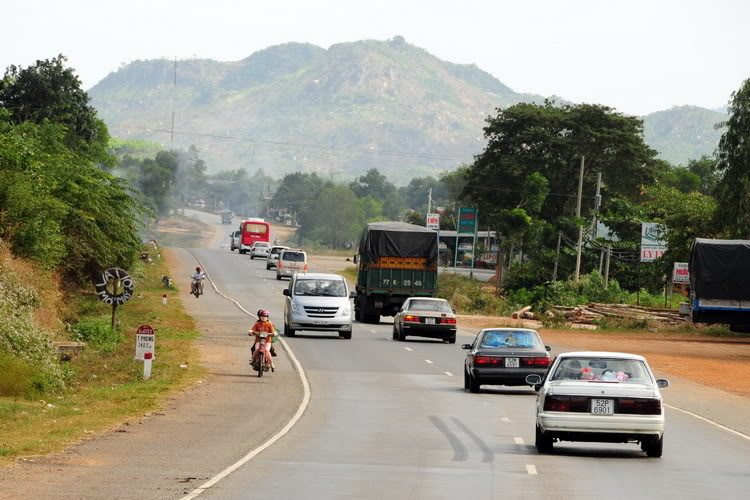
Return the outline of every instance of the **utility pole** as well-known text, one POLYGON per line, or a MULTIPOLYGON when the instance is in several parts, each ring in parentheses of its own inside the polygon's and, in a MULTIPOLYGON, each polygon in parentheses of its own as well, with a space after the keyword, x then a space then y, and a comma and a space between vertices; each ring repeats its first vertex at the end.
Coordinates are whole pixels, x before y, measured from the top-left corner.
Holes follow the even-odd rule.
POLYGON ((174 150, 174 134, 175 112, 176 89, 177 73, 177 59, 175 55, 174 64, 174 72, 173 93, 172 102, 171 125, 171 142, 170 149, 174 150))
MULTIPOLYGON (((583 181, 585 157, 582 156, 580 164, 579 177, 576 214, 576 218, 580 218, 581 212, 583 181)), ((580 278, 580 274, 583 233, 583 227, 579 225, 578 232, 577 250, 575 274, 576 281, 580 278)))
POLYGON ((558 237, 556 251, 556 256, 555 261, 552 281, 557 281, 558 269, 558 265, 560 250, 561 243, 562 231, 558 231, 558 237))
POLYGON ((601 205, 602 198, 600 193, 601 185, 601 179, 602 175, 600 171, 597 175, 596 192, 594 202, 594 213, 592 230, 595 238, 597 234, 598 212, 601 205))
POLYGON ((429 215, 431 212, 432 200, 431 196, 432 192, 432 188, 429 189, 428 198, 428 207, 427 214, 429 215))
POLYGON ((612 248, 611 245, 607 245, 606 255, 605 274, 604 276, 605 280, 605 284, 608 288, 609 280, 609 274, 610 266, 611 252, 612 248))

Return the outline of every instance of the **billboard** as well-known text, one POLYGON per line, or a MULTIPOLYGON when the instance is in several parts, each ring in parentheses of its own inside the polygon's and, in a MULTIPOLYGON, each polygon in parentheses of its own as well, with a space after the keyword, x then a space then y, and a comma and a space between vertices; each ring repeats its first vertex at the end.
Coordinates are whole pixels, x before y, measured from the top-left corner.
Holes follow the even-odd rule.
POLYGON ((661 239, 667 228, 663 224, 642 222, 642 232, 640 258, 640 262, 651 262, 662 256, 667 251, 667 243, 661 239))

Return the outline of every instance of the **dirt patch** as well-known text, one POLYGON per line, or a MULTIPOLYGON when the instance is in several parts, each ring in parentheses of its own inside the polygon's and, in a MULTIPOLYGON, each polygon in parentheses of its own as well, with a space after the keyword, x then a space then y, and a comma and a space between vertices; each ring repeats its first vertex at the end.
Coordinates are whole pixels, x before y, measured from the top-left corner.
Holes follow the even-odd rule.
POLYGON ((545 343, 563 346, 567 349, 625 352, 639 354, 646 357, 653 369, 745 397, 750 396, 750 338, 719 338, 697 333, 693 334, 670 332, 616 332, 575 329, 564 330, 539 328, 537 322, 504 318, 459 316, 459 326, 465 328, 484 328, 492 326, 525 327, 538 329, 545 343))
POLYGON ((210 242, 214 235, 215 231, 213 227, 200 221, 196 218, 178 216, 160 220, 155 226, 150 229, 149 234, 155 238, 159 245, 163 247, 186 248, 196 248, 205 246, 210 242))

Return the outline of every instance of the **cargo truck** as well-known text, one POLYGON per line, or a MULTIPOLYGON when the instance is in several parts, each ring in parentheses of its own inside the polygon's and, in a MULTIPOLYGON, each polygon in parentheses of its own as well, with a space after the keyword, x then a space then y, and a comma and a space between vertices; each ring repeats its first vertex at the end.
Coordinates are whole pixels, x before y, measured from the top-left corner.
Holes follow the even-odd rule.
POLYGON ((690 286, 690 307, 693 323, 714 323, 729 324, 732 331, 750 333, 750 240, 719 240, 696 238, 691 248, 689 260, 690 286))
POLYGON ((359 252, 355 259, 358 265, 358 276, 356 286, 355 319, 367 323, 378 323, 381 316, 395 316, 407 297, 435 297, 437 290, 438 245, 436 232, 421 226, 406 223, 389 221, 369 223, 363 231, 359 244, 359 252))

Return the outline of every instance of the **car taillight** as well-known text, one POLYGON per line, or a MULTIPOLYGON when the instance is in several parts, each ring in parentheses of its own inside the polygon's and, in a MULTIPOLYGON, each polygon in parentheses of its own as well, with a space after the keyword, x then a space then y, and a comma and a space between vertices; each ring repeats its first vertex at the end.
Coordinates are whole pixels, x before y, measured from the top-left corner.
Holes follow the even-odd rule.
POLYGON ((474 364, 487 365, 494 365, 503 364, 503 358, 488 356, 474 356, 474 364))
POLYGON ((657 399, 637 398, 619 398, 615 413, 626 414, 653 415, 660 415, 662 411, 661 404, 661 400, 657 399))
POLYGON ((404 321, 407 322, 418 322, 420 321, 420 317, 412 315, 405 315, 404 317, 404 321))
POLYGON ((546 396, 544 403, 544 411, 573 412, 585 412, 589 411, 588 404, 589 398, 585 396, 546 396))
POLYGON ((456 319, 454 318, 447 318, 443 317, 445 318, 441 318, 440 323, 443 324, 456 324, 456 319))
POLYGON ((280 269, 283 267, 283 262, 280 260, 278 260, 277 264, 277 268, 280 269))
POLYGON ((528 357, 526 358, 520 358, 520 364, 524 366, 548 366, 550 363, 550 357, 528 357))

